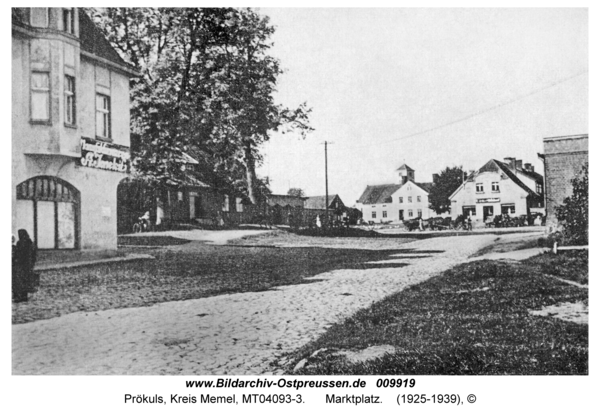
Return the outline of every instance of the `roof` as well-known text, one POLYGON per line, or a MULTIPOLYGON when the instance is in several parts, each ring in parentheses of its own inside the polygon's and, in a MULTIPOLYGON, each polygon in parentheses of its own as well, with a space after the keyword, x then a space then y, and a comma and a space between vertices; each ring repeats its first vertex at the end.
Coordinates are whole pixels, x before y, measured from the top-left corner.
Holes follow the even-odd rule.
POLYGON ((405 164, 404 164, 403 165, 399 167, 396 171, 403 170, 405 170, 416 171, 407 165, 405 164))
POLYGON ((522 174, 531 178, 532 179, 536 181, 540 181, 543 180, 543 176, 540 174, 534 171, 529 171, 522 168, 518 168, 517 171, 522 174))
POLYGON ((270 194, 267 200, 267 205, 272 206, 278 205, 282 207, 288 206, 295 207, 303 207, 304 203, 305 197, 301 197, 288 195, 284 195, 270 194))
POLYGON ((196 159, 192 157, 188 154, 184 152, 182 152, 181 155, 178 160, 179 161, 186 164, 199 164, 199 163, 196 159))
POLYGON ((539 195, 533 191, 518 178, 508 165, 503 162, 496 160, 490 160, 495 162, 502 171, 513 181, 523 189, 530 195, 534 197, 539 197, 539 195))
MULTIPOLYGON (((541 196, 532 190, 520 180, 517 176, 506 163, 493 159, 491 159, 485 164, 477 171, 472 173, 468 176, 466 181, 473 181, 473 178, 477 175, 484 172, 502 172, 516 184, 524 190, 526 191, 529 196, 536 198, 540 198, 541 196)), ((464 184, 456 189, 449 198, 453 198, 464 186, 464 184)))
POLYGON ((104 36, 100 29, 96 26, 88 15, 82 10, 79 11, 79 34, 81 50, 85 51, 112 62, 126 67, 130 69, 129 66, 121 57, 104 36))
POLYGON ((382 185, 367 186, 363 193, 357 202, 363 204, 375 204, 382 203, 391 202, 391 195, 401 188, 403 186, 399 184, 386 184, 382 185))
POLYGON ((433 184, 432 182, 422 183, 412 182, 416 185, 428 193, 430 193, 432 188, 433 184))
MULTIPOLYGON (((304 208, 309 209, 322 209, 322 210, 326 209, 326 200, 325 202, 326 195, 320 196, 307 197, 304 204, 304 208)), ((330 209, 334 201, 337 197, 342 204, 344 204, 337 194, 331 194, 328 196, 329 200, 329 207, 330 209)))

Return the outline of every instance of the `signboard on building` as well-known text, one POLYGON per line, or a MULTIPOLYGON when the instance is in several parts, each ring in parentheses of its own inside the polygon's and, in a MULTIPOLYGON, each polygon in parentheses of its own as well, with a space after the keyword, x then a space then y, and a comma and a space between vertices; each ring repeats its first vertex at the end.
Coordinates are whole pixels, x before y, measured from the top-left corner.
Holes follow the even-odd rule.
POLYGON ((477 203, 495 203, 500 202, 500 198, 485 198, 481 199, 477 199, 477 203))
POLYGON ((81 157, 80 161, 82 166, 119 172, 128 173, 130 169, 130 153, 127 147, 88 138, 81 137, 81 157))

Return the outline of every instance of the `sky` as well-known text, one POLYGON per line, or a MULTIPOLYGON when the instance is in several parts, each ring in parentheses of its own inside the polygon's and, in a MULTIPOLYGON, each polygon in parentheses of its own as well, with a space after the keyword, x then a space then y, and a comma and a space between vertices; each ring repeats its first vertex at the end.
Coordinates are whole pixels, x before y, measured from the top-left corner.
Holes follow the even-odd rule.
POLYGON ((271 54, 280 60, 285 72, 278 81, 277 102, 292 108, 305 101, 312 108, 311 123, 315 130, 304 140, 293 134, 276 134, 263 146, 264 162, 258 171, 259 176, 269 176, 272 192, 285 195, 290 187, 302 188, 307 196, 325 195, 325 170, 324 141, 332 142, 328 147, 329 194, 339 194, 346 205, 353 206, 367 185, 397 182, 396 169, 404 164, 414 168, 417 182, 431 182, 431 175, 449 166, 461 166, 468 170, 478 169, 491 158, 515 157, 533 165, 536 171, 543 172, 543 165, 536 154, 543 152, 543 137, 588 133, 588 11, 583 8, 463 9, 443 8, 350 9, 314 8, 261 8, 260 13, 268 16, 276 29, 271 54))

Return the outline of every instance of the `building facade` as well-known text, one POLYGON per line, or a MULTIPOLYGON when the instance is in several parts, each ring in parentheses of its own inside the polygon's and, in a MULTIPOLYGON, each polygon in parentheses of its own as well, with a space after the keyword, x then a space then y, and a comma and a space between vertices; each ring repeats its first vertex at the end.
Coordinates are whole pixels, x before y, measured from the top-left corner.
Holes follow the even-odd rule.
POLYGON ((588 163, 588 134, 580 134, 582 135, 561 136, 544 138, 543 142, 544 146, 544 154, 540 154, 540 158, 544 159, 544 165, 546 181, 546 189, 547 225, 556 228, 557 224, 556 213, 556 207, 563 204, 564 199, 572 194, 572 186, 571 181, 581 170, 584 164, 588 163))
POLYGON ((361 211, 363 220, 378 223, 392 221, 390 222, 415 219, 419 217, 426 219, 437 216, 435 212, 429 208, 429 192, 433 183, 418 183, 414 181, 415 171, 405 164, 396 170, 398 174, 399 180, 399 184, 385 184, 381 185, 367 186, 363 193, 357 202, 356 208, 361 211))
POLYGON ((485 222, 497 215, 506 214, 513 216, 525 215, 536 212, 544 213, 543 176, 535 172, 532 166, 514 158, 505 158, 504 162, 492 159, 478 170, 471 173, 464 182, 450 197, 452 218, 456 219, 459 215, 470 216, 473 221, 485 222))
POLYGON ((128 175, 130 164, 129 79, 136 74, 119 56, 84 12, 76 8, 12 8, 12 232, 26 228, 39 249, 109 249, 117 247, 117 229, 116 206, 118 183, 128 175))

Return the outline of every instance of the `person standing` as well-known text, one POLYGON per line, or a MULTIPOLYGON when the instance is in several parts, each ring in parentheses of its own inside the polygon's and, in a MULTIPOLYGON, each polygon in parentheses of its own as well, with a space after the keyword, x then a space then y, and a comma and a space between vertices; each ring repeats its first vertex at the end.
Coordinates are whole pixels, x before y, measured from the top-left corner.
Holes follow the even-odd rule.
POLYGON ((19 239, 14 250, 12 281, 13 299, 17 302, 28 301, 28 292, 33 292, 34 288, 34 275, 33 270, 36 260, 36 249, 27 231, 23 229, 18 230, 19 239))

